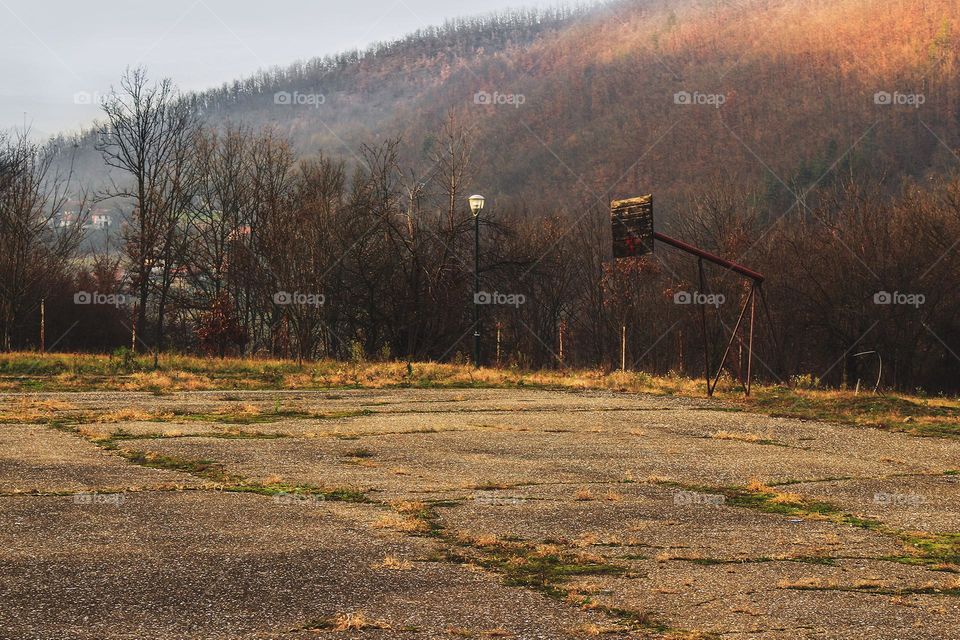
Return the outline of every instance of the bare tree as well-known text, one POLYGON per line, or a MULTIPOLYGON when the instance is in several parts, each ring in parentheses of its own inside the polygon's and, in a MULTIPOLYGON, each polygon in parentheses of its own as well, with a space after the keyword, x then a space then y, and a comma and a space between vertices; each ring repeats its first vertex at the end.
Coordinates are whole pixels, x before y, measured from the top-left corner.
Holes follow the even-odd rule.
POLYGON ((289 206, 296 158, 289 141, 269 128, 259 134, 250 148, 249 180, 252 196, 251 206, 242 220, 250 232, 243 236, 237 255, 238 267, 237 272, 236 295, 242 299, 241 305, 243 321, 250 330, 254 350, 267 344, 268 349, 276 352, 283 327, 283 322, 272 296, 278 291, 279 277, 271 268, 272 261, 281 260, 289 254, 281 236, 273 232, 289 206))
POLYGON ((130 180, 129 184, 121 186, 114 185, 105 196, 123 199, 133 204, 124 248, 138 302, 137 324, 145 329, 151 296, 156 294, 155 352, 163 349, 164 315, 170 289, 181 267, 180 259, 185 246, 184 215, 193 205, 195 172, 192 165, 193 143, 199 127, 198 117, 187 101, 181 99, 171 81, 167 78, 151 86, 144 69, 127 69, 120 83, 120 91, 114 90, 102 105, 107 121, 99 132, 98 147, 108 165, 124 172, 130 180))
POLYGON ((52 274, 62 272, 75 253, 82 238, 84 222, 87 214, 85 194, 81 193, 71 200, 73 171, 71 162, 64 170, 55 162, 59 149, 51 145, 41 146, 29 142, 29 132, 23 131, 13 139, 0 140, 0 324, 2 328, 2 348, 9 351, 13 346, 13 330, 25 309, 28 294, 33 290, 37 297, 45 297, 47 291, 37 289, 52 274), (68 213, 64 211, 69 202, 74 210, 68 213))
MULTIPOLYGON (((187 222, 189 242, 186 267, 190 285, 183 300, 188 311, 221 321, 225 317, 231 319, 240 315, 237 292, 231 290, 233 284, 243 280, 243 256, 251 228, 248 221, 253 204, 253 192, 250 179, 251 147, 254 141, 249 132, 241 126, 228 125, 223 133, 211 130, 200 133, 196 139, 197 197, 187 222)), ((225 356, 226 342, 221 340, 217 342, 218 355, 225 356)), ((242 326, 239 331, 232 331, 233 337, 244 338, 247 332, 242 326)))

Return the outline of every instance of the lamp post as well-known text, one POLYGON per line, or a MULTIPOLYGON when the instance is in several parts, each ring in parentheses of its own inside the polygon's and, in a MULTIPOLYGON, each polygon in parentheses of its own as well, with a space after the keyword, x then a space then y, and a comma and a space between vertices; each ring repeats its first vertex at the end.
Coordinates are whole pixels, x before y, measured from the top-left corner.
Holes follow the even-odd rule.
POLYGON ((480 320, 479 299, 480 289, 479 266, 479 226, 480 214, 484 207, 485 199, 482 195, 474 195, 469 198, 470 207, 474 217, 475 225, 475 274, 474 282, 475 286, 474 307, 474 363, 476 368, 480 368, 480 320))

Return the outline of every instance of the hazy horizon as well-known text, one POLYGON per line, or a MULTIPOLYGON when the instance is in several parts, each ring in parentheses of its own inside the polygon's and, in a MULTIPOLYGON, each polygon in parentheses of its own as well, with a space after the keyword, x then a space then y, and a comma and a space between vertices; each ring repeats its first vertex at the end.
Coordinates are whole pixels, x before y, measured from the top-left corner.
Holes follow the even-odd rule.
POLYGON ((0 131, 27 126, 37 139, 86 127, 98 116, 97 97, 109 91, 127 66, 147 66, 152 78, 171 77, 183 91, 212 88, 262 69, 367 46, 376 42, 395 39, 418 29, 458 17, 484 14, 509 8, 556 6, 556 0, 488 0, 482 6, 463 0, 358 0, 349 4, 295 0, 279 0, 269 4, 243 0, 175 0, 162 4, 125 0, 98 0, 84 5, 58 0, 41 4, 24 0, 0 0, 0 15, 5 15, 8 36, 0 46, 0 73, 8 80, 0 91, 0 131))

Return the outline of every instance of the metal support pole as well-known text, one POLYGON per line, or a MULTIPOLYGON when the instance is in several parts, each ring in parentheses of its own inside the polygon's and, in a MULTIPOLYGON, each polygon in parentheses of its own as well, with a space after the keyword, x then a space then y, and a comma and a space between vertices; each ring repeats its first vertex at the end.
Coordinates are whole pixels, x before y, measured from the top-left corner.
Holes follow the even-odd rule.
POLYGON ((739 330, 749 305, 752 298, 752 293, 753 289, 751 289, 751 294, 745 302, 741 310, 737 321, 720 362, 713 384, 712 389, 708 389, 708 395, 712 395, 717 385, 727 358, 734 342, 738 337, 739 330))
POLYGON ((748 349, 748 356, 746 380, 746 385, 745 389, 747 398, 751 395, 752 381, 752 367, 753 353, 754 331, 756 300, 756 292, 757 286, 755 282, 751 288, 750 299, 750 322, 749 329, 750 331, 748 349))
POLYGON ((40 353, 43 354, 45 353, 45 299, 41 299, 40 312, 40 353))
MULTIPOLYGON (((708 396, 712 398, 713 392, 711 385, 711 374, 709 344, 706 319, 706 310, 705 305, 700 305, 701 315, 701 326, 703 339, 704 355, 704 369, 707 386, 708 396)), ((699 293, 703 293, 705 289, 705 278, 703 264, 703 259, 701 256, 698 260, 699 286, 700 286, 699 293)))
POLYGON ((479 212, 474 215, 475 221, 475 279, 474 316, 474 363, 476 368, 480 368, 480 317, 479 300, 480 288, 479 265, 479 212))
POLYGON ((564 359, 564 333, 565 323, 561 321, 559 328, 559 360, 562 367, 564 359))

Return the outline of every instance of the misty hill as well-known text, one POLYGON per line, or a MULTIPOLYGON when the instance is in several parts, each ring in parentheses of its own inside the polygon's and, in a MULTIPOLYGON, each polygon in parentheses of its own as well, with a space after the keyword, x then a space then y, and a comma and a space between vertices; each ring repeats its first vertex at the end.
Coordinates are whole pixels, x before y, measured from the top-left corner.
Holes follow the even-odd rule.
MULTIPOLYGON (((903 177, 919 178, 955 168, 960 112, 960 78, 957 74, 957 0, 623 0, 587 10, 521 11, 425 29, 397 42, 266 71, 190 97, 211 121, 272 125, 292 137, 299 151, 355 158, 360 145, 400 134, 410 159, 424 158, 434 142, 433 134, 450 113, 473 128, 478 140, 476 187, 494 195, 522 198, 528 203, 563 201, 571 210, 615 197, 653 191, 668 214, 712 181, 737 182, 757 191, 772 213, 789 208, 794 195, 851 174, 883 179, 895 190, 903 177)), ((95 160, 86 144, 86 161, 95 160)))

